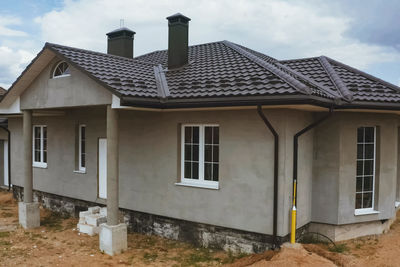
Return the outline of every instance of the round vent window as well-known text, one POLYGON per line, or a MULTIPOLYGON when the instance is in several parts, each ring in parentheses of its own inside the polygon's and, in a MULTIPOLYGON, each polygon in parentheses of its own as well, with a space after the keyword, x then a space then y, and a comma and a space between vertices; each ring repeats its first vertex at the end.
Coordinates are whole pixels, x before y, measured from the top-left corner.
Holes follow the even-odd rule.
POLYGON ((53 75, 52 77, 55 78, 66 76, 69 76, 70 74, 70 72, 69 65, 65 62, 64 61, 57 64, 54 70, 53 75))

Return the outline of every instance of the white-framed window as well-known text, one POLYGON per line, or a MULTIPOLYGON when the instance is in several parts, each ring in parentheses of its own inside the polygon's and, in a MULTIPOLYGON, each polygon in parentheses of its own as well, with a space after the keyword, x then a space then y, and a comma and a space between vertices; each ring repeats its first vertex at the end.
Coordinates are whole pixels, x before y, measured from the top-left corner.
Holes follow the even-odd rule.
POLYGON ((43 125, 37 125, 33 126, 33 166, 36 167, 46 168, 47 166, 47 126, 43 125))
POLYGON ((56 65, 52 74, 52 78, 57 78, 61 77, 70 76, 70 70, 69 66, 65 61, 61 61, 56 65))
POLYGON ((78 161, 79 167, 79 171, 84 172, 86 171, 86 125, 81 124, 80 126, 79 124, 79 156, 78 154, 79 160, 78 161))
POLYGON ((215 124, 183 124, 181 130, 181 184, 203 187, 214 188, 218 188, 219 178, 219 125, 215 124))
POLYGON ((359 127, 357 130, 357 156, 356 179, 356 190, 355 203, 356 215, 375 211, 374 210, 375 176, 376 154, 376 127, 359 127))

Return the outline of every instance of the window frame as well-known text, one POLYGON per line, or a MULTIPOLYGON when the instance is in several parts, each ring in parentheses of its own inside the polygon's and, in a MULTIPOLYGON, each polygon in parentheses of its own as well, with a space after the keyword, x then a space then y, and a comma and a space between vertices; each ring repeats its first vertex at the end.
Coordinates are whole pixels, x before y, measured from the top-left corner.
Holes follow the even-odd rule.
POLYGON ((70 73, 66 74, 64 74, 56 76, 55 73, 57 69, 60 65, 64 63, 67 64, 68 68, 70 68, 70 64, 69 64, 65 61, 61 61, 57 63, 54 68, 52 72, 51 78, 54 79, 65 77, 71 76, 71 74, 70 73))
POLYGON ((81 172, 86 172, 86 126, 85 124, 80 124, 79 127, 79 136, 78 140, 79 144, 78 159, 78 170, 81 172), (82 128, 84 128, 85 130, 85 166, 82 166, 82 128))
MULTIPOLYGON (((373 158, 373 162, 372 183, 372 200, 371 207, 369 208, 355 208, 355 215, 361 215, 379 213, 379 212, 375 210, 375 193, 376 171, 376 149, 377 143, 376 145, 377 135, 377 126, 361 126, 357 127, 357 132, 359 128, 372 128, 374 129, 374 133, 373 146, 374 144, 373 153, 374 153, 373 158)), ((358 161, 361 160, 365 161, 365 149, 364 152, 363 159, 358 159, 358 155, 356 161, 356 167, 358 161)), ((356 174, 355 179, 356 177, 356 184, 357 182, 357 178, 359 177, 363 177, 366 175, 357 175, 357 171, 356 169, 356 174)), ((359 144, 366 144, 365 142, 361 143, 358 142, 358 138, 357 136, 356 146, 358 147, 359 144)), ((355 196, 356 196, 358 192, 363 194, 364 190, 357 192, 357 187, 355 191, 355 196)), ((371 191, 364 191, 366 192, 370 192, 371 191)), ((358 149, 357 147, 357 151, 358 153, 358 149)), ((364 170, 364 165, 363 168, 364 170)))
MULTIPOLYGON (((46 128, 46 139, 48 139, 47 136, 47 125, 33 125, 32 128, 32 141, 33 139, 32 148, 32 166, 34 167, 43 168, 47 168, 47 159, 48 157, 46 155, 46 162, 44 162, 44 156, 43 158, 44 150, 44 145, 43 129, 46 128), (35 152, 36 148, 35 143, 35 128, 40 128, 40 161, 36 161, 35 158, 35 152)), ((48 152, 47 149, 48 144, 46 144, 46 153, 48 152)))
MULTIPOLYGON (((220 124, 210 123, 203 124, 199 123, 186 123, 181 125, 181 170, 180 181, 177 185, 183 185, 196 187, 200 187, 212 189, 219 189, 219 183, 220 177, 218 176, 218 181, 214 181, 204 180, 204 176, 205 162, 204 158, 205 142, 205 127, 220 127, 220 124), (198 179, 185 178, 184 172, 185 162, 185 127, 199 127, 199 172, 198 179)), ((219 134, 219 138, 218 151, 220 148, 220 132, 219 134)), ((218 164, 220 167, 220 160, 218 160, 218 164)), ((218 174, 220 169, 218 167, 218 174)))

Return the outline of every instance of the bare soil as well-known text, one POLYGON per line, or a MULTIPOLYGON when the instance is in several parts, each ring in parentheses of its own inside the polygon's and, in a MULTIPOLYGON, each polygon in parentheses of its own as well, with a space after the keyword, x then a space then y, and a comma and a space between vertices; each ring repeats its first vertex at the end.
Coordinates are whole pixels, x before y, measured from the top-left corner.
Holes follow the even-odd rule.
POLYGON ((234 255, 223 251, 200 248, 195 247, 189 244, 153 236, 138 234, 128 234, 128 250, 122 254, 111 257, 99 251, 99 241, 98 236, 90 236, 80 233, 76 230, 77 218, 64 218, 60 215, 41 208, 41 228, 26 230, 18 225, 18 217, 17 204, 10 193, 0 190, 0 266, 215 266, 233 262, 243 255, 234 255))
POLYGON ((232 267, 252 266, 256 267, 265 266, 400 266, 400 213, 388 233, 378 236, 370 236, 339 243, 336 250, 325 244, 305 244, 299 248, 281 248, 280 252, 270 251, 261 254, 243 255, 245 254, 236 255, 222 251, 195 247, 187 243, 165 239, 160 237, 137 234, 128 234, 128 250, 122 254, 111 257, 100 252, 98 236, 91 237, 80 233, 76 230, 77 218, 64 218, 60 215, 41 208, 41 228, 26 230, 18 225, 18 219, 17 204, 10 193, 0 190, 0 266, 209 266, 226 265, 232 267))

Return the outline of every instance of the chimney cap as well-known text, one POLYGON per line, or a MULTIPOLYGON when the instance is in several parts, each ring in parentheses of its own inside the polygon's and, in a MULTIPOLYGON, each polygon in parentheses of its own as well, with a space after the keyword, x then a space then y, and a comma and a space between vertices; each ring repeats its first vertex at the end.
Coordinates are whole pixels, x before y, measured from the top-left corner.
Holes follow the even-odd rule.
POLYGON ((166 18, 170 23, 174 22, 178 22, 179 21, 184 23, 188 23, 191 19, 187 17, 180 13, 176 13, 176 14, 170 16, 166 18))
POLYGON ((122 27, 105 34, 110 38, 122 36, 134 37, 132 36, 135 34, 137 33, 133 31, 126 27, 122 27))

